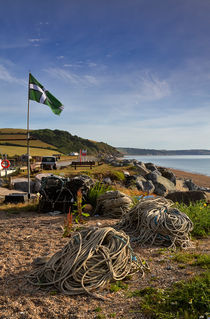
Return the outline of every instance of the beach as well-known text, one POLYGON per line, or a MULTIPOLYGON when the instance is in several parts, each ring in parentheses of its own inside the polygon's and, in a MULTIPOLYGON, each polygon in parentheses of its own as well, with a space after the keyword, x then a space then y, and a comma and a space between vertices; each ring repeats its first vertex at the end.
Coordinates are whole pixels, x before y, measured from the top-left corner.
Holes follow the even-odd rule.
POLYGON ((179 170, 174 169, 170 169, 175 175, 177 178, 186 179, 190 179, 196 184, 199 186, 204 187, 209 187, 210 189, 210 176, 206 176, 206 175, 192 173, 179 170))

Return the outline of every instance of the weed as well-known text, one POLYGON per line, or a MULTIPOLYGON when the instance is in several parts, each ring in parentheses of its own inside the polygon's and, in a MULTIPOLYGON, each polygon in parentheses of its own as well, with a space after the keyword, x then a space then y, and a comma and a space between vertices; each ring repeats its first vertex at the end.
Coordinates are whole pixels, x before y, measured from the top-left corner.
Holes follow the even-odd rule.
POLYGON ((97 202, 97 198, 102 194, 113 189, 112 187, 104 184, 100 182, 98 182, 89 190, 87 198, 87 202, 90 203, 95 209, 97 202))
POLYGON ((125 176, 123 172, 119 171, 114 171, 112 174, 113 178, 119 181, 125 181, 125 176))
POLYGON ((210 213, 210 206, 205 203, 204 201, 199 201, 201 202, 192 203, 188 206, 184 204, 180 204, 176 203, 176 207, 181 211, 188 215, 194 225, 194 227, 191 234, 195 238, 202 238, 207 237, 210 233, 210 221, 209 217, 210 213))
POLYGON ((109 316, 111 318, 115 318, 116 317, 116 313, 110 313, 109 316))
POLYGON ((69 213, 68 211, 67 217, 64 221, 64 228, 63 237, 71 237, 71 233, 73 232, 73 216, 71 212, 71 210, 69 207, 69 213))
POLYGON ((102 308, 100 307, 98 307, 93 310, 96 312, 101 312, 102 310, 102 308))
POLYGON ((125 290, 129 289, 128 288, 128 284, 125 283, 119 280, 120 281, 117 281, 113 283, 110 284, 110 291, 112 292, 116 292, 122 289, 125 290))
POLYGON ((210 282, 210 271, 195 277, 187 282, 179 282, 174 284, 171 289, 156 289, 151 287, 147 287, 141 290, 135 291, 132 294, 141 298, 140 306, 142 310, 153 318, 162 319, 185 318, 192 319, 196 319, 210 310, 209 306, 208 293, 209 286, 210 282))
POLYGON ((36 203, 22 203, 16 204, 12 203, 14 204, 5 204, 1 205, 0 210, 1 211, 5 211, 12 214, 17 214, 21 212, 33 212, 38 211, 38 204, 36 203))
POLYGON ((187 264, 194 266, 200 266, 203 268, 209 268, 210 262, 210 257, 208 254, 192 253, 185 253, 179 252, 181 253, 176 253, 172 258, 174 261, 182 263, 187 264))

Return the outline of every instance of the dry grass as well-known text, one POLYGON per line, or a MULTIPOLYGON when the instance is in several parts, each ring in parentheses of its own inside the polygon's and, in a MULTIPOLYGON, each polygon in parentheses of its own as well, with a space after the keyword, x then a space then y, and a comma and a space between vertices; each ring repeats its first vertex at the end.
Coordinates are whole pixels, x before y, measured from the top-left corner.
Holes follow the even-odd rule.
MULTIPOLYGON (((1 151, 3 154, 7 154, 9 156, 20 155, 25 154, 27 153, 27 149, 26 147, 16 146, 7 146, 1 145, 1 151)), ((31 146, 30 151, 30 155, 33 156, 50 156, 54 154, 55 154, 56 151, 54 150, 45 149, 37 148, 32 148, 31 146)))

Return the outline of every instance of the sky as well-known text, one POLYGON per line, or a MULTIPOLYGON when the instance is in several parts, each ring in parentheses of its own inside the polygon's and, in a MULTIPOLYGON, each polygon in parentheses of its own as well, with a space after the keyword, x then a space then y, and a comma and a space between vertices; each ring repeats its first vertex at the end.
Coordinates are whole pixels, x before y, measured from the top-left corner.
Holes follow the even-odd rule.
POLYGON ((28 80, 29 72, 65 106, 60 116, 55 115, 48 106, 30 100, 30 129, 38 129, 45 128, 67 130, 73 135, 97 141, 102 141, 116 147, 150 148, 157 149, 210 149, 210 0, 38 0, 34 1, 22 0, 0 0, 0 128, 27 128, 28 80))

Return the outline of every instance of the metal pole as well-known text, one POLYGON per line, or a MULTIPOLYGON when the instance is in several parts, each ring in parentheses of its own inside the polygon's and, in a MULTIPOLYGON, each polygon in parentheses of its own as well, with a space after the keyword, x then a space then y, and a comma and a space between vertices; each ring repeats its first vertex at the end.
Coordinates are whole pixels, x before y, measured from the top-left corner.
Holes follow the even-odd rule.
MULTIPOLYGON (((29 143, 30 139, 29 126, 29 82, 28 84, 28 102, 27 119, 27 152, 28 168, 28 201, 30 198, 30 147, 29 143)), ((29 81, 30 79, 30 72, 29 74, 29 81)))

